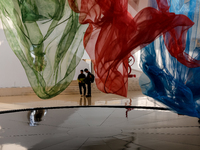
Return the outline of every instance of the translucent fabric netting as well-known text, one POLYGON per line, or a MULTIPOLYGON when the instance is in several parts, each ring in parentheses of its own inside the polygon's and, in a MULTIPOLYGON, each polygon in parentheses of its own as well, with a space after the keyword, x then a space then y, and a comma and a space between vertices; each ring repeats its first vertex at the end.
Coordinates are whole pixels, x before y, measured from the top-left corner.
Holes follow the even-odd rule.
MULTIPOLYGON (((200 118, 200 81, 199 77, 200 73, 200 68, 196 65, 200 61, 200 57, 199 53, 200 49, 199 32, 200 34, 199 21, 199 8, 200 4, 199 0, 191 0, 187 2, 183 0, 173 0, 169 2, 171 3, 170 12, 173 12, 177 14, 182 14, 188 16, 195 24, 188 30, 187 37, 183 42, 185 45, 181 51, 180 58, 176 58, 168 51, 169 47, 165 45, 167 44, 166 39, 168 36, 167 34, 153 42, 149 45, 142 49, 141 54, 141 59, 140 66, 144 73, 140 78, 140 85, 143 93, 163 103, 179 114, 192 116, 200 118), (196 64, 194 62, 198 62, 196 64)), ((155 1, 151 0, 151 6, 155 7, 155 1)), ((177 49, 173 49, 175 52, 180 50, 178 46, 177 49)), ((167 41, 170 41, 170 37, 168 40, 167 41)))
POLYGON ((43 99, 50 98, 59 94, 68 86, 73 79, 75 72, 75 68, 82 57, 84 50, 82 40, 86 27, 79 24, 79 18, 77 14, 71 10, 66 0, 0 0, 1 19, 5 34, 10 46, 20 61, 24 68, 30 83, 33 89, 38 96, 43 99))
MULTIPOLYGON (((128 68, 128 60, 131 55, 138 51, 138 47, 142 48, 154 41, 159 36, 164 35, 166 44, 170 53, 178 59, 185 46, 186 32, 194 23, 186 16, 181 14, 177 15, 169 12, 168 0, 160 0, 154 1, 157 7, 147 7, 138 12, 134 18, 128 11, 128 0, 78 0, 80 1, 72 0, 68 0, 71 7, 75 12, 80 13, 79 18, 79 22, 82 24, 89 24, 89 25, 84 36, 84 46, 94 64, 94 68, 96 77, 96 83, 98 88, 105 93, 112 93, 124 96, 127 96, 128 68), (176 46, 180 49, 178 55, 175 50, 176 46)), ((132 8, 137 8, 138 1, 130 4, 132 8)))

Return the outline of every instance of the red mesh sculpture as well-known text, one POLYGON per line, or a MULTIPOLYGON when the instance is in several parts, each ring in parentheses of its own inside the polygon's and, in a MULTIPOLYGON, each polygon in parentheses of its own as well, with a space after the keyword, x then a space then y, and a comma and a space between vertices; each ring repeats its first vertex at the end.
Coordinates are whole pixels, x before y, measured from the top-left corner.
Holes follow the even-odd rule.
POLYGON ((187 30, 194 24, 187 16, 174 14, 169 12, 169 6, 167 0, 157 0, 158 9, 147 7, 138 12, 134 18, 128 11, 128 0, 68 0, 69 4, 73 11, 80 13, 79 18, 79 22, 82 24, 89 24, 84 37, 84 46, 94 65, 95 77, 97 87, 103 92, 108 93, 112 93, 123 96, 127 96, 129 69, 129 57, 137 51, 139 46, 140 49, 144 47, 155 40, 157 36, 164 35, 165 44, 171 55, 177 58, 177 60, 189 67, 193 67, 196 63, 199 67, 199 63, 197 63, 185 53, 183 52, 185 48, 185 42, 187 30))

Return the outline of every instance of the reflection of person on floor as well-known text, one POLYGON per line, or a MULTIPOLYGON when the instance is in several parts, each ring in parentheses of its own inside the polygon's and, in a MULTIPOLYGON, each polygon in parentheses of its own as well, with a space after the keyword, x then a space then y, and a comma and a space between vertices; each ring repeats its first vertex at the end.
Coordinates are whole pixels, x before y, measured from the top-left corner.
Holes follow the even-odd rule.
POLYGON ((83 74, 83 70, 80 70, 81 73, 79 75, 77 81, 78 79, 79 84, 79 88, 80 94, 81 96, 85 95, 86 94, 86 90, 85 81, 86 77, 84 73, 83 74), (84 94, 82 95, 82 86, 84 90, 84 94))
POLYGON ((88 102, 88 106, 91 106, 91 97, 87 97, 88 102))
POLYGON ((47 111, 44 109, 41 109, 37 110, 33 110, 28 113, 29 125, 30 126, 37 126, 38 123, 42 121, 42 117, 46 115, 47 111))
MULTIPOLYGON (((128 118, 128 112, 134 109, 135 108, 125 108, 127 109, 126 112, 126 118, 128 118)), ((127 105, 127 103, 126 101, 125 106, 132 106, 132 100, 130 98, 130 101, 127 105)))
POLYGON ((94 75, 93 75, 89 72, 87 68, 83 70, 87 73, 86 81, 85 79, 86 82, 85 82, 87 85, 87 93, 86 97, 91 97, 91 84, 93 81, 91 80, 95 80, 93 78, 94 75))
POLYGON ((80 100, 80 106, 90 106, 91 104, 91 97, 86 97, 88 98, 84 97, 81 97, 80 100), (88 105, 87 103, 88 100, 88 105), (83 102, 82 103, 82 101, 83 101, 83 102))

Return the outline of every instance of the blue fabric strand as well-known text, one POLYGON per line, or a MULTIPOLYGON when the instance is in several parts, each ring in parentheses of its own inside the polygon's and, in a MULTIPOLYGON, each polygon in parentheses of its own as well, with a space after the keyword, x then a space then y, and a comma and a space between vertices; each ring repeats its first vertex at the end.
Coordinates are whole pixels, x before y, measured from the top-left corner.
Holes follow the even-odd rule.
MULTIPOLYGON (((164 42, 163 37, 159 37, 159 38, 141 50, 140 62, 140 66, 144 73, 140 78, 140 84, 143 94, 151 97, 161 102, 179 114, 187 115, 196 117, 200 118, 200 67, 196 68, 189 68, 178 62, 175 58, 171 56, 165 46, 164 42)), ((185 3, 184 0, 169 0, 170 8, 170 12, 174 12, 176 14, 183 14, 187 16, 195 23, 193 27, 188 30, 186 42, 186 47, 185 52, 194 58, 200 61, 200 39, 199 14, 199 10, 200 4, 199 0, 191 0, 185 3)), ((156 8, 155 0, 150 0, 149 6, 156 8)))

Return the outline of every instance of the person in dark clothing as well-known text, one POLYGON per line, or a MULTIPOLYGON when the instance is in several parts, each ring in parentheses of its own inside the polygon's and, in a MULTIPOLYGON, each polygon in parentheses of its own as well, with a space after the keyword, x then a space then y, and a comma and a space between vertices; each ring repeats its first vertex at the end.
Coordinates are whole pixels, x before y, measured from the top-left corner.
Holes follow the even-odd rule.
POLYGON ((80 70, 81 74, 80 73, 78 77, 79 87, 80 94, 81 96, 85 96, 86 92, 85 80, 86 78, 85 73, 84 75, 83 70, 80 70), (82 95, 82 86, 84 90, 84 94, 82 95))
POLYGON ((83 70, 87 73, 87 75, 85 81, 85 82, 87 85, 87 93, 86 97, 91 97, 91 80, 92 76, 90 72, 89 72, 87 68, 83 70))

